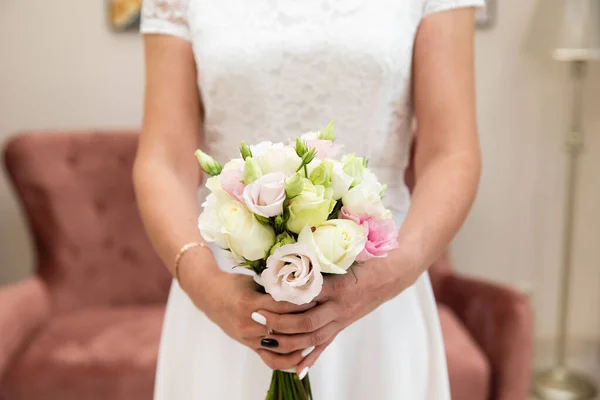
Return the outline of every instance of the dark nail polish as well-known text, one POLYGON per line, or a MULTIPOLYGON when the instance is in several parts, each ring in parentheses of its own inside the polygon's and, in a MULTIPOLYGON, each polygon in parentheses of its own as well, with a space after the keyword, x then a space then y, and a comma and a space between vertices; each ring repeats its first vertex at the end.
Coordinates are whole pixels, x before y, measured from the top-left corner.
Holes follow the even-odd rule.
POLYGON ((265 338, 261 340, 261 346, 268 348, 276 348, 280 345, 279 344, 277 340, 268 338, 265 338))

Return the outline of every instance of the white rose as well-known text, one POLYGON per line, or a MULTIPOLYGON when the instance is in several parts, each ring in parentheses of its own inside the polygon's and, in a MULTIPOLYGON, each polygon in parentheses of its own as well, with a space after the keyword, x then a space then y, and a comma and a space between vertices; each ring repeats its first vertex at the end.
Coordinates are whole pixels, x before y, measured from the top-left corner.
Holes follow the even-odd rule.
POLYGON ((219 247, 226 250, 229 246, 227 238, 223 232, 223 224, 218 215, 219 202, 215 194, 210 193, 202 205, 203 210, 198 219, 198 226, 203 237, 208 243, 214 243, 219 247))
POLYGON ((347 211, 351 214, 356 215, 364 215, 371 216, 377 219, 387 219, 392 217, 392 213, 384 206, 380 195, 385 188, 377 181, 376 177, 370 170, 364 169, 362 182, 348 191, 342 198, 342 202, 347 211))
POLYGON ((264 175, 249 185, 245 187, 243 194, 243 198, 246 205, 250 211, 258 215, 269 218, 279 215, 283 212, 283 203, 286 199, 285 184, 286 174, 279 172, 275 172, 264 175))
POLYGON ((301 232, 298 238, 298 244, 305 244, 314 251, 319 260, 322 272, 336 274, 345 274, 347 269, 352 265, 365 246, 367 239, 365 230, 361 226, 350 220, 344 220, 336 219, 327 221, 313 231, 309 226, 305 227, 301 232))
POLYGON ((259 157, 263 155, 266 151, 273 149, 281 149, 285 146, 284 145, 283 143, 273 143, 269 141, 262 141, 257 144, 251 145, 249 146, 253 157, 259 157))
POLYGON ((226 202, 220 203, 217 211, 218 217, 222 224, 222 232, 225 236, 228 243, 228 247, 235 256, 240 256, 252 261, 264 258, 275 242, 275 234, 272 227, 260 223, 246 207, 237 201, 230 200, 226 202))
POLYGON ((371 216, 377 219, 387 219, 392 217, 391 211, 385 208, 382 201, 379 193, 367 190, 360 185, 350 189, 350 191, 342 198, 342 202, 347 211, 351 214, 356 215, 364 215, 371 216))
POLYGON ((333 199, 338 200, 346 195, 354 179, 353 177, 345 173, 343 169, 343 165, 340 161, 330 160, 333 164, 331 186, 333 190, 333 199))
POLYGON ((269 147, 258 156, 252 155, 257 161, 263 174, 267 174, 273 172, 281 172, 289 175, 295 173, 301 163, 301 159, 293 148, 284 145, 279 143, 269 147))
POLYGON ((267 260, 266 269, 262 272, 260 282, 265 287, 265 291, 271 295, 276 301, 285 301, 299 305, 309 303, 321 292, 323 281, 318 258, 308 246, 300 244, 288 244, 278 248, 267 260))
POLYGON ((365 169, 363 172, 363 179, 361 183, 367 190, 375 192, 379 194, 384 190, 383 186, 378 180, 375 174, 369 169, 365 169))

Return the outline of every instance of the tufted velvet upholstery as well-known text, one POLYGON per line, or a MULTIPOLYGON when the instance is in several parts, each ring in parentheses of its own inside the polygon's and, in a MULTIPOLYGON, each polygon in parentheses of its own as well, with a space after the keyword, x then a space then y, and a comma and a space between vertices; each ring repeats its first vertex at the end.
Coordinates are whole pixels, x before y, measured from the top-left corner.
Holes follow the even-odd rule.
POLYGON ((137 210, 131 178, 131 172, 137 144, 137 134, 132 132, 72 132, 68 133, 30 133, 17 136, 5 147, 5 161, 10 176, 22 201, 36 246, 38 274, 46 281, 54 312, 65 312, 84 307, 141 304, 164 302, 170 282, 170 277, 152 248, 145 234, 137 210))
POLYGON ((153 250, 144 232, 135 201, 131 176, 138 135, 134 132, 33 132, 16 136, 5 145, 4 158, 8 173, 20 198, 36 250, 36 277, 0 290, 0 399, 5 400, 101 400, 142 400, 151 398, 161 325, 171 277, 153 250))
MULTIPOLYGON (((5 146, 5 163, 22 202, 36 247, 37 274, 25 282, 0 289, 0 400, 149 400, 153 389, 154 371, 166 296, 171 279, 152 249, 144 233, 134 200, 131 172, 137 141, 136 132, 80 132, 58 133, 37 132, 17 136, 5 146)), ((529 376, 531 345, 531 312, 526 298, 512 290, 452 273, 446 253, 430 270, 444 336, 453 400, 525 400, 529 376)), ((407 181, 412 184, 414 177, 410 168, 407 172, 407 181)))

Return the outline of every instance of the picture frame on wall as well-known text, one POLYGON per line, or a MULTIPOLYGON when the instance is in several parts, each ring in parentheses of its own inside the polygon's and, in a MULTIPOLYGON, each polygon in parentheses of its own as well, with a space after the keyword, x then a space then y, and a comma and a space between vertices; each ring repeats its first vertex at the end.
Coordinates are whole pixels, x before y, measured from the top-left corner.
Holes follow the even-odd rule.
POLYGON ((477 10, 475 17, 476 23, 477 28, 482 29, 486 29, 492 27, 495 22, 496 16, 496 0, 485 0, 485 6, 477 10))
POLYGON ((134 31, 139 29, 140 19, 142 4, 142 0, 106 0, 108 3, 108 21, 112 30, 119 32, 134 31))

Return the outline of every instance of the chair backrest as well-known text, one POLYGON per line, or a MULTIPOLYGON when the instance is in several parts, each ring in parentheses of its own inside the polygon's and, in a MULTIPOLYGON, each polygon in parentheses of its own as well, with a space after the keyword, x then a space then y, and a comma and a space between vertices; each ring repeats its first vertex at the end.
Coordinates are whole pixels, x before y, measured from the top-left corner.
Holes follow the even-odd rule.
POLYGON ((86 307, 143 304, 165 302, 171 278, 153 249, 144 231, 136 204, 132 181, 132 168, 139 137, 136 132, 95 132, 38 132, 24 133, 11 138, 6 145, 4 153, 5 164, 24 208, 36 249, 37 272, 47 283, 55 311, 60 312, 86 307))
MULTIPOLYGON (((449 258, 449 252, 447 249, 442 255, 439 260, 434 263, 428 270, 434 293, 438 293, 443 281, 446 276, 452 272, 451 264, 449 258)), ((408 166, 405 171, 405 182, 411 192, 413 189, 416 182, 416 179, 414 167, 414 158, 417 142, 415 133, 413 137, 415 138, 411 144, 410 159, 408 166)))

